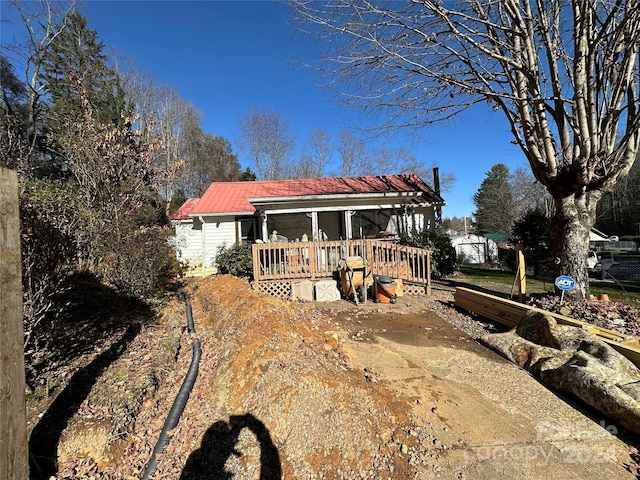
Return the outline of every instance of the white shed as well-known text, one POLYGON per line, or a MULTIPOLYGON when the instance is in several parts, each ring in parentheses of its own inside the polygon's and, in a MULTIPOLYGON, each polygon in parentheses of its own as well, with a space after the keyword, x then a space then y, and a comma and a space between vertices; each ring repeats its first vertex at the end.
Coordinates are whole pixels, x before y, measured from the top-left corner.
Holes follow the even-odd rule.
POLYGON ((456 252, 456 257, 461 263, 468 264, 478 264, 489 263, 498 259, 498 247, 495 241, 482 236, 468 234, 466 235, 451 235, 451 242, 456 252))

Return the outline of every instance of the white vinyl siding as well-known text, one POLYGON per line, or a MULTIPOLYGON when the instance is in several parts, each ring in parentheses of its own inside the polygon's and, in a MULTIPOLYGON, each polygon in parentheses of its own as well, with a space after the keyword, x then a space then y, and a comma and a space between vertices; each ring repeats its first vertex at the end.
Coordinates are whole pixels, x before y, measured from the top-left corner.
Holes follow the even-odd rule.
POLYGON ((225 217, 204 217, 203 232, 203 245, 205 253, 203 263, 205 267, 213 266, 217 254, 221 246, 231 247, 236 242, 236 232, 235 219, 232 215, 225 217))
POLYGON ((177 261, 192 265, 201 265, 203 256, 202 243, 202 232, 200 228, 196 229, 192 221, 178 223, 175 226, 175 242, 177 261))
POLYGON ((192 222, 183 222, 176 225, 176 243, 177 259, 192 266, 213 267, 217 252, 221 246, 231 246, 235 243, 236 235, 235 219, 231 216, 226 217, 202 217, 203 224, 199 218, 194 218, 192 222))

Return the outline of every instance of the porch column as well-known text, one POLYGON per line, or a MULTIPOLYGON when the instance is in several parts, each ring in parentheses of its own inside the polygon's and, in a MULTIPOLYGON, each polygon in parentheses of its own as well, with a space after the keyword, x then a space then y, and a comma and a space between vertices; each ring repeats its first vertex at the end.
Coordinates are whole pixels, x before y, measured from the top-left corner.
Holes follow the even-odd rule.
POLYGON ((356 213, 350 210, 346 210, 344 213, 345 236, 345 240, 350 240, 352 237, 352 224, 351 219, 354 213, 356 213))
POLYGON ((260 214, 259 218, 261 219, 262 223, 261 227, 262 235, 262 241, 267 242, 269 237, 269 233, 267 227, 267 216, 266 212, 262 211, 260 214))
POLYGON ((318 212, 316 211, 312 211, 311 214, 311 219, 312 223, 311 227, 312 233, 312 240, 317 241, 315 240, 320 240, 318 237, 318 231, 319 227, 318 222, 318 212))

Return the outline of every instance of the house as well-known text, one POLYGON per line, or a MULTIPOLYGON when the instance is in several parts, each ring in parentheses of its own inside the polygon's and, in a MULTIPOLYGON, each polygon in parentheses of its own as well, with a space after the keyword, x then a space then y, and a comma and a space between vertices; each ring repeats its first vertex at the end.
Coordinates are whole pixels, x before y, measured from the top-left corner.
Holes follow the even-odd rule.
MULTIPOLYGON (((211 267, 219 249, 240 242, 255 243, 340 240, 367 238, 402 238, 415 230, 434 229, 441 208, 445 203, 439 193, 439 186, 431 187, 415 174, 394 175, 241 182, 215 182, 209 187, 202 197, 189 199, 172 217, 176 232, 175 241, 178 259, 191 266, 211 267)), ((437 184, 437 171, 434 171, 434 179, 437 184)))

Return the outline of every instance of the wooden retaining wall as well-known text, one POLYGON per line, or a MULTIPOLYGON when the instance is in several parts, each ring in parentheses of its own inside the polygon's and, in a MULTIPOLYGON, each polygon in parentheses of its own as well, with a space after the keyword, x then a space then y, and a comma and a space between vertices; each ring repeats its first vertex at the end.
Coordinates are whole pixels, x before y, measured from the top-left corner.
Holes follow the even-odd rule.
POLYGON ((623 334, 614 330, 607 329, 569 317, 517 302, 459 286, 455 291, 454 296, 455 305, 469 311, 512 328, 516 326, 524 317, 530 311, 540 312, 551 316, 560 324, 575 326, 594 334, 598 338, 604 341, 629 359, 640 368, 640 337, 623 334))

